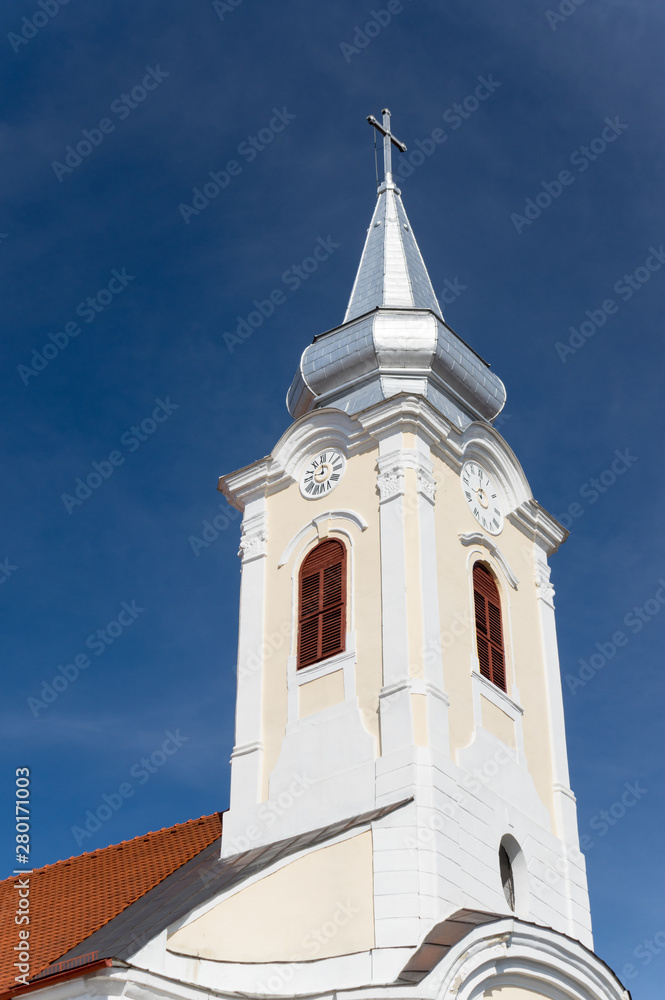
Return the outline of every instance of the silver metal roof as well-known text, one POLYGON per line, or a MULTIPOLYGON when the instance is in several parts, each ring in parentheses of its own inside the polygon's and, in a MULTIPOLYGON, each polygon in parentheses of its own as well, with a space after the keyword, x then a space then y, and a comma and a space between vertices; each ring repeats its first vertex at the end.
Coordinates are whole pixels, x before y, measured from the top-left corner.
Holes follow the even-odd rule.
POLYGON ((435 314, 429 309, 378 307, 372 311, 317 338, 303 353, 300 365, 287 396, 288 410, 295 419, 314 408, 330 406, 352 414, 399 393, 425 396, 436 409, 460 428, 477 419, 493 420, 502 408, 506 397, 504 385, 484 361, 435 314))
POLYGON ((344 324, 377 307, 425 308, 443 316, 402 202, 399 189, 392 183, 385 182, 379 189, 378 199, 368 232, 362 256, 344 319, 344 324))
POLYGON ((295 419, 315 408, 329 406, 354 414, 399 393, 424 396, 443 415, 461 428, 477 419, 492 421, 504 407, 506 396, 505 387, 486 362, 446 324, 389 166, 391 141, 400 149, 404 145, 390 133, 390 113, 385 109, 382 128, 373 118, 367 119, 384 134, 385 175, 378 190, 378 198, 342 326, 319 335, 305 351, 287 396, 288 410, 295 419))

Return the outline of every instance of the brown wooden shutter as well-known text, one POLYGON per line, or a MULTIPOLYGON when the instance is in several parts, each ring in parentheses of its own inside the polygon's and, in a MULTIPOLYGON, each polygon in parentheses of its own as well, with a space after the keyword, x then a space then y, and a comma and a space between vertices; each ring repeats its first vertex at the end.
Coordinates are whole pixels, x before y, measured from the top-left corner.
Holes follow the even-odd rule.
POLYGON ((506 692, 505 656, 503 641, 500 599, 496 584, 490 571, 481 563, 476 563, 473 568, 473 579, 476 633, 480 673, 506 692))
POLYGON ((300 571, 299 611, 298 668, 304 667, 343 651, 345 647, 346 609, 346 551, 344 546, 335 539, 321 542, 306 558, 300 571))

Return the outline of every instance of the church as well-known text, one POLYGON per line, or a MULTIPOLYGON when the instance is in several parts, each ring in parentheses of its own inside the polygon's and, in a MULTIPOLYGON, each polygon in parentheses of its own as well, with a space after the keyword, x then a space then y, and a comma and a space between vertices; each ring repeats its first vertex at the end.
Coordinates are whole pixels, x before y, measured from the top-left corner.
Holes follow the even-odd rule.
POLYGON ((123 996, 135 1000, 304 997, 349 1000, 629 1000, 630 994, 594 950, 585 867, 579 844, 575 796, 570 787, 549 558, 565 540, 567 531, 534 499, 519 461, 494 425, 506 401, 505 385, 482 358, 446 324, 392 173, 393 148, 404 151, 385 109, 382 120, 367 119, 383 138, 384 173, 343 322, 306 345, 286 399, 292 422, 269 456, 221 477, 218 489, 242 517, 236 724, 229 809, 13 877, 3 882, 2 998, 33 995, 41 1000, 123 996), (29 897, 29 922, 17 919, 29 897))

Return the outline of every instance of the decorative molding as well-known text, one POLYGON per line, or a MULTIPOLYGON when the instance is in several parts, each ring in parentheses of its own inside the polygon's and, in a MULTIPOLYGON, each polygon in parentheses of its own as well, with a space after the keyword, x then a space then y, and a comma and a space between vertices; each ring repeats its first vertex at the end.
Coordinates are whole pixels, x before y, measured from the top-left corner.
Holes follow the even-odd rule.
POLYGON ((405 691, 410 692, 411 690, 411 683, 410 679, 404 679, 389 685, 384 685, 379 692, 379 699, 389 698, 395 694, 405 691))
POLYGON ((519 581, 513 572, 510 566, 498 547, 492 540, 481 532, 475 531, 474 532, 460 533, 458 537, 463 545, 468 546, 475 545, 480 545, 486 548, 494 558, 501 568, 506 578, 513 589, 517 590, 519 581))
POLYGON ((377 485, 380 495, 380 504, 384 503, 398 496, 403 496, 405 492, 404 468, 396 466, 391 469, 380 473, 377 478, 377 485))
POLYGON ((555 591, 550 581, 551 568, 545 563, 541 562, 536 563, 535 579, 535 583, 537 590, 537 596, 553 608, 554 608, 554 597, 555 591))
POLYGON ((345 520, 349 521, 362 532, 368 527, 368 523, 361 515, 350 509, 334 509, 323 512, 315 517, 299 530, 289 542, 283 551, 278 562, 278 568, 284 566, 289 560, 294 550, 299 543, 313 527, 319 537, 321 537, 320 526, 328 521, 339 520, 345 520))
POLYGON ((267 542, 268 536, 265 528, 259 528, 252 531, 247 531, 243 528, 238 554, 244 564, 256 558, 267 556, 267 542))
POLYGON ((450 703, 448 696, 438 683, 436 684, 422 677, 414 677, 404 681, 398 682, 390 686, 381 688, 379 698, 389 697, 404 690, 408 690, 412 694, 431 695, 443 702, 446 707, 449 707, 450 703))
POLYGON ((430 473, 423 469, 417 470, 417 492, 430 502, 434 507, 437 484, 435 479, 430 473))
POLYGON ((576 796, 570 787, 562 784, 561 782, 555 781, 552 786, 554 792, 562 794, 568 798, 574 803, 578 802, 577 801, 576 796))
POLYGON ((424 397, 399 395, 391 397, 361 413, 349 415, 333 407, 313 410, 300 417, 285 433, 275 447, 271 456, 220 478, 219 488, 233 505, 242 510, 253 498, 273 495, 295 482, 300 464, 311 447, 327 446, 343 448, 348 459, 355 454, 368 451, 379 440, 398 431, 416 432, 430 445, 434 454, 453 470, 459 472, 464 459, 474 457, 489 464, 500 479, 510 501, 506 517, 518 530, 532 540, 538 540, 549 556, 567 538, 568 532, 532 498, 528 482, 513 452, 495 429, 485 421, 473 422, 463 430, 456 426, 424 397))
POLYGON ((231 756, 231 760, 254 752, 263 750, 263 744, 261 740, 258 740, 234 747, 231 756))
POLYGON ((399 448, 381 456, 378 463, 379 473, 377 480, 380 496, 380 502, 391 499, 395 496, 404 495, 405 491, 404 477, 407 469, 415 470, 417 481, 417 492, 434 505, 437 483, 433 473, 433 466, 431 460, 415 448, 399 448))
POLYGON ((425 694, 430 695, 434 698, 438 699, 446 708, 450 708, 450 700, 444 690, 437 685, 426 682, 425 687, 425 694))
POLYGON ((397 432, 405 432, 416 433, 431 446, 438 444, 448 445, 452 430, 456 430, 449 420, 437 411, 428 400, 421 397, 399 395, 388 399, 377 405, 360 413, 354 418, 369 436, 378 441, 397 432))
MULTIPOLYGON (((589 933, 580 941, 548 927, 527 923, 516 916, 506 917, 497 915, 496 920, 475 927, 451 947, 444 961, 433 967, 425 981, 428 995, 440 997, 454 996, 459 1000, 468 1000, 504 987, 520 988, 528 994, 535 991, 554 997, 597 998, 601 1000, 626 1000, 627 992, 612 970, 593 953, 589 933)), ((421 987, 421 996, 426 991, 421 987)))

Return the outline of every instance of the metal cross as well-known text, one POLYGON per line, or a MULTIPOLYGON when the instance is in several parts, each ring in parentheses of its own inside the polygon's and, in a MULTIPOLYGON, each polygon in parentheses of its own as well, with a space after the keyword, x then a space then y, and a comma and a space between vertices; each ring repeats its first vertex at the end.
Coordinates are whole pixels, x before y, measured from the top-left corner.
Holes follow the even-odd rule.
POLYGON ((383 120, 383 124, 379 123, 373 115, 367 116, 367 121, 381 133, 384 137, 383 145, 384 157, 384 180, 389 183, 393 182, 392 171, 391 148, 391 143, 395 145, 401 152, 406 152, 407 148, 405 144, 395 137, 390 130, 391 113, 387 108, 382 110, 383 120))

